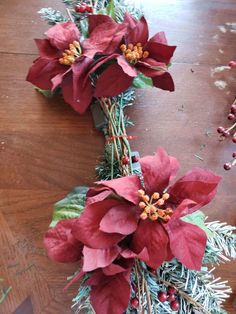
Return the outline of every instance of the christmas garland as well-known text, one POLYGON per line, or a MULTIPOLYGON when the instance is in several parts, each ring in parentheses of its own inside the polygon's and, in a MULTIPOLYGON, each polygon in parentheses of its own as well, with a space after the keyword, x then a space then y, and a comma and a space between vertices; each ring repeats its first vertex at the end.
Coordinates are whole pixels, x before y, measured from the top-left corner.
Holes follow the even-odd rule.
POLYGON ((236 256, 234 227, 218 222, 207 222, 204 214, 199 210, 214 198, 221 178, 208 170, 195 168, 174 183, 174 179, 179 168, 179 164, 175 157, 169 156, 163 148, 156 149, 156 154, 140 158, 138 153, 131 150, 130 141, 135 138, 127 134, 127 129, 132 123, 124 113, 125 107, 132 105, 135 97, 134 89, 151 86, 174 92, 174 84, 169 71, 170 61, 176 47, 168 45, 164 32, 157 33, 149 39, 147 22, 141 11, 119 0, 99 1, 82 1, 63 0, 67 7, 67 16, 56 10, 49 8, 40 9, 40 14, 52 26, 46 33, 46 39, 35 39, 40 54, 29 70, 27 80, 36 86, 37 90, 47 96, 60 93, 66 102, 78 112, 83 113, 90 107, 96 129, 103 133, 105 138, 105 146, 103 158, 96 168, 98 180, 93 187, 76 187, 67 197, 55 204, 52 222, 44 238, 44 242, 48 255, 52 260, 65 263, 78 262, 78 272, 73 275, 67 285, 77 282, 79 289, 72 306, 76 313, 118 314, 127 313, 225 313, 221 305, 231 291, 230 287, 213 275, 214 267, 210 270, 209 265, 218 264, 236 256))

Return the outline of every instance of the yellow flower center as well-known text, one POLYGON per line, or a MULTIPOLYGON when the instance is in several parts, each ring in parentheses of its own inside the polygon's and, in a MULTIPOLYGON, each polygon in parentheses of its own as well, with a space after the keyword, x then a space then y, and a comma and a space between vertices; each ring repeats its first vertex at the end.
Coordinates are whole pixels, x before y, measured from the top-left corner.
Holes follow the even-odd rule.
POLYGON ((140 213, 140 217, 142 220, 146 220, 148 218, 153 221, 160 219, 161 220, 167 223, 170 219, 172 214, 173 214, 173 210, 170 208, 165 208, 165 202, 169 199, 170 195, 167 193, 162 194, 162 196, 157 192, 153 193, 153 194, 150 199, 150 197, 146 194, 144 190, 139 190, 137 194, 141 197, 140 198, 139 208, 143 210, 141 214, 140 213))
POLYGON ((65 65, 71 65, 75 62, 76 58, 80 56, 82 52, 81 46, 79 42, 78 41, 74 41, 72 45, 71 43, 69 46, 69 49, 67 49, 62 53, 62 57, 59 59, 59 63, 65 65))
POLYGON ((131 43, 127 45, 123 44, 120 47, 121 51, 122 51, 124 56, 129 63, 133 64, 137 63, 140 59, 144 59, 148 57, 149 56, 149 52, 147 51, 143 51, 143 47, 142 47, 141 43, 136 43, 138 44, 134 45, 131 43))

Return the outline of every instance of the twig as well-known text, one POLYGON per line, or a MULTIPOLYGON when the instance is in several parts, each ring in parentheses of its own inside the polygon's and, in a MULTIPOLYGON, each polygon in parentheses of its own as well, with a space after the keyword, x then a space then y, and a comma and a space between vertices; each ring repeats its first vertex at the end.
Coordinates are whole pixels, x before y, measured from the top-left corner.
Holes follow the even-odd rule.
POLYGON ((67 13, 71 21, 74 22, 74 19, 69 9, 67 7, 66 9, 67 13))

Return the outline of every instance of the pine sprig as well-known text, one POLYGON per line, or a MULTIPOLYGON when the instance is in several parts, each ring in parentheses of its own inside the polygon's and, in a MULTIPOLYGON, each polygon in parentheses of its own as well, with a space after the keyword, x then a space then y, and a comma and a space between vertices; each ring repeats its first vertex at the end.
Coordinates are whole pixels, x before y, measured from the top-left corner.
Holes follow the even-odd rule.
POLYGON ((56 23, 68 21, 68 18, 63 15, 60 11, 53 9, 49 7, 50 8, 43 8, 40 10, 38 12, 43 20, 44 20, 50 25, 55 25, 56 23))

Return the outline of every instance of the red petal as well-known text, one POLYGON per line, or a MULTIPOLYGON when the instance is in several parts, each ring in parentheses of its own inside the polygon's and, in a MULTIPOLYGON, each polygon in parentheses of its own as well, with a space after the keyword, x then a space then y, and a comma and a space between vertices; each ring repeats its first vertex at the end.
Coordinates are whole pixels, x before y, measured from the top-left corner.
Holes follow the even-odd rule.
POLYGON ((133 264, 133 259, 128 259, 120 258, 115 261, 115 262, 108 266, 102 269, 102 272, 107 276, 111 276, 119 273, 126 272, 132 268, 133 264))
POLYGON ((112 207, 120 204, 120 202, 113 200, 103 200, 102 202, 94 203, 86 206, 83 212, 80 217, 76 221, 73 227, 72 232, 75 238, 79 240, 87 246, 93 248, 109 248, 115 245, 122 240, 124 236, 116 233, 104 233, 99 229, 101 220, 103 217, 112 207))
POLYGON ((133 79, 133 77, 131 77, 123 72, 122 68, 117 64, 112 64, 100 75, 97 81, 96 87, 95 94, 96 97, 100 97, 105 96, 103 97, 115 96, 119 94, 127 89, 131 86, 133 79))
POLYGON ((72 72, 65 75, 61 84, 63 96, 66 102, 70 104, 74 109, 80 113, 84 113, 90 104, 93 96, 93 90, 90 79, 87 79, 87 73, 93 61, 88 58, 84 57, 80 57, 78 61, 72 65, 72 72))
POLYGON ((83 265, 83 270, 84 272, 88 272, 96 269, 105 267, 111 264, 116 258, 119 255, 120 249, 117 245, 111 248, 107 249, 94 249, 84 246, 83 251, 84 260, 83 265))
MULTIPOLYGON (((148 39, 149 35, 148 26, 145 18, 144 16, 138 21, 137 21, 136 25, 129 30, 127 35, 126 36, 128 43, 132 43, 134 44, 141 43, 143 47, 145 45, 148 39)), ((133 22, 132 25, 133 27, 133 22)))
POLYGON ((159 75, 163 75, 167 70, 167 67, 165 63, 158 62, 150 58, 145 59, 145 61, 140 61, 136 64, 136 68, 145 75, 149 77, 154 77, 159 75))
POLYGON ((111 193, 113 193, 110 189, 104 186, 100 185, 99 185, 96 187, 90 188, 87 193, 86 204, 88 205, 94 203, 99 202, 103 200, 108 197, 111 193))
POLYGON ((44 238, 44 244, 46 248, 49 258, 56 261, 65 263, 74 262, 78 261, 81 257, 82 253, 82 247, 83 247, 82 243, 73 237, 71 230, 76 219, 71 219, 69 220, 63 220, 59 222, 54 228, 48 230, 44 238))
POLYGON ((147 156, 140 159, 140 162, 144 179, 145 188, 149 195, 155 192, 162 192, 169 184, 171 178, 172 180, 179 166, 177 161, 174 157, 169 156, 163 148, 159 148, 157 152, 154 156, 147 156))
POLYGON ((109 21, 104 23, 103 23, 95 27, 90 35, 90 37, 83 42, 83 54, 91 58, 93 58, 96 53, 101 53, 112 54, 119 46, 123 37, 126 32, 127 25, 123 24, 118 24, 113 21, 109 21))
POLYGON ((167 223, 166 229, 169 235, 171 251, 178 260, 188 268, 198 270, 200 270, 202 265, 202 260, 205 252, 207 237, 204 231, 195 225, 185 222, 181 220, 173 220, 171 224, 167 223))
POLYGON ((59 64, 58 60, 56 59, 51 59, 41 58, 41 57, 35 60, 35 61, 29 70, 26 80, 38 87, 45 90, 51 90, 53 85, 51 81, 53 77, 61 73, 62 74, 66 72, 68 68, 66 66, 59 64))
POLYGON ((127 11, 124 16, 124 23, 128 24, 129 28, 131 28, 131 29, 135 27, 137 25, 138 21, 139 20, 137 20, 131 16, 127 11))
POLYGON ((103 276, 103 278, 97 286, 92 286, 91 295, 90 293, 91 298, 91 302, 96 314, 103 314, 107 313, 112 314, 120 314, 124 312, 127 308, 129 303, 130 295, 130 283, 126 279, 124 274, 121 273, 114 276, 103 276))
MULTIPOLYGON (((164 32, 159 32, 157 33, 152 37, 149 39, 148 43, 153 42, 154 42, 167 45, 167 40, 164 32)), ((146 47, 143 48, 146 49, 146 47)))
POLYGON ((88 16, 89 33, 90 34, 91 34, 95 28, 104 23, 115 23, 113 19, 107 15, 99 14, 93 14, 88 16))
POLYGON ((136 77, 138 74, 137 70, 129 64, 126 60, 123 55, 122 55, 117 58, 117 62, 120 66, 124 72, 125 73, 131 77, 136 77))
POLYGON ((170 73, 167 72, 160 76, 156 76, 152 78, 153 84, 154 86, 163 90, 174 91, 175 89, 174 83, 172 78, 170 74, 170 73))
POLYGON ((193 201, 188 199, 186 199, 182 201, 174 211, 173 216, 172 214, 171 219, 168 224, 163 224, 164 227, 170 223, 171 224, 173 220, 178 219, 189 214, 193 212, 195 205, 196 207, 196 202, 193 201))
POLYGON ((52 46, 53 46, 63 51, 69 48, 69 44, 73 43, 73 41, 79 41, 80 37, 80 33, 76 25, 72 22, 69 21, 64 23, 59 23, 52 27, 45 33, 49 40, 52 46))
POLYGON ((128 176, 112 180, 106 181, 99 181, 101 184, 110 188, 117 194, 121 197, 131 202, 136 205, 139 202, 140 198, 138 195, 138 190, 142 188, 140 180, 138 176, 134 175, 130 176, 128 176))
POLYGON ((168 192, 171 196, 171 202, 172 200, 176 203, 180 203, 183 199, 188 199, 192 200, 198 204, 198 205, 193 208, 191 212, 192 212, 209 203, 214 197, 216 193, 218 185, 222 177, 217 176, 211 171, 198 168, 195 168, 177 181, 169 190, 168 192))
POLYGON ((124 235, 128 235, 132 233, 136 230, 137 226, 138 217, 137 213, 137 209, 135 206, 131 206, 130 204, 121 203, 121 204, 111 208, 105 215, 102 219, 100 223, 100 230, 104 232, 111 233, 119 233, 124 235))
POLYGON ((176 46, 170 46, 163 44, 151 41, 149 41, 145 47, 145 48, 149 53, 149 57, 154 59, 160 62, 165 62, 163 63, 169 64, 170 60, 172 57, 176 48, 176 46))
POLYGON ((163 262, 170 258, 169 245, 169 239, 167 234, 165 230, 162 225, 158 221, 154 221, 154 222, 149 219, 140 222, 136 231, 133 236, 132 242, 132 246, 131 248, 134 252, 139 253, 146 247, 149 256, 149 260, 144 260, 147 265, 155 269, 159 267, 163 262))
POLYGON ((59 52, 58 54, 58 49, 57 49, 51 45, 49 40, 47 39, 35 39, 35 42, 39 51, 40 56, 46 58, 50 59, 59 58, 60 56, 59 52))

